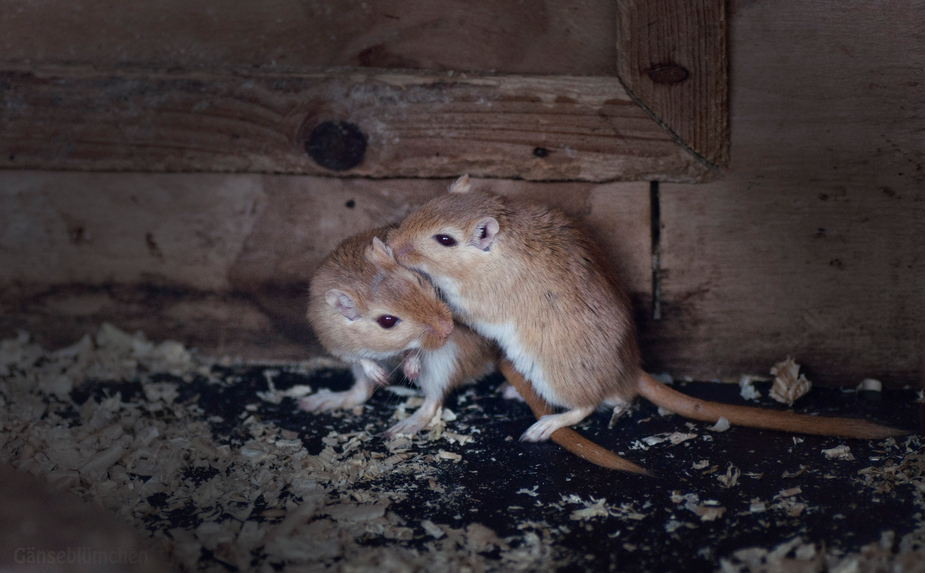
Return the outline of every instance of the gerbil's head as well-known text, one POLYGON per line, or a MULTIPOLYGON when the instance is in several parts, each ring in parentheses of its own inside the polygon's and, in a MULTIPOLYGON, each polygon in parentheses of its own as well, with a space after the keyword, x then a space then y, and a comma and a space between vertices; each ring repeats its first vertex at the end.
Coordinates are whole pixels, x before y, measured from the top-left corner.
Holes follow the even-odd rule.
POLYGON ((418 348, 432 350, 442 347, 453 330, 452 316, 446 304, 440 301, 433 286, 416 273, 397 264, 391 250, 376 236, 364 249, 361 260, 357 261, 362 272, 352 269, 349 278, 342 272, 335 277, 326 277, 318 287, 312 289, 312 299, 324 299, 310 302, 309 315, 322 342, 332 351, 375 358, 383 358, 401 351, 418 348), (328 306, 327 310, 320 313, 312 310, 313 306, 328 306), (329 318, 321 320, 315 318, 320 314, 329 318))
POLYGON ((452 284, 469 279, 478 280, 471 275, 484 264, 492 264, 492 250, 499 236, 500 227, 505 221, 507 209, 502 200, 494 194, 471 190, 468 175, 463 175, 451 186, 449 193, 431 200, 410 215, 388 235, 388 243, 394 251, 396 260, 403 265, 427 274, 440 288, 453 289, 452 284))

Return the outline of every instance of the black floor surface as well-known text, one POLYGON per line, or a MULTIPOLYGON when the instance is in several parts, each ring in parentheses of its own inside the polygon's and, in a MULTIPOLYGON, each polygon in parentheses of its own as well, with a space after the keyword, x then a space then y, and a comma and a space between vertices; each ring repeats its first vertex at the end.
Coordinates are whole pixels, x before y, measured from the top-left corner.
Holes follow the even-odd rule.
MULTIPOLYGON (((462 455, 458 463, 437 463, 437 491, 404 474, 384 479, 415 482, 402 485, 415 493, 388 507, 409 522, 425 520, 461 528, 475 521, 491 528, 502 537, 518 534, 526 524, 549 532, 561 571, 712 571, 739 549, 756 546, 771 549, 796 537, 825 551, 852 552, 892 531, 896 539, 910 532, 923 517, 911 486, 877 480, 865 486, 864 477, 900 465, 914 447, 899 438, 896 443, 794 435, 737 427, 718 433, 677 416, 661 417, 652 405, 644 402, 608 430, 609 413, 599 412, 577 428, 585 436, 658 474, 657 479, 597 468, 550 443, 521 443, 517 438, 534 420, 525 404, 502 399, 496 389, 503 379, 495 375, 450 397, 446 406, 458 415, 447 430, 477 436, 474 443, 456 446, 445 441, 432 445, 436 457, 439 449, 462 455), (648 446, 643 439, 675 432, 696 435, 674 446, 668 441, 648 446), (827 459, 822 450, 848 445, 852 459, 827 459), (710 522, 694 512, 705 507, 725 507, 722 516, 710 522), (726 488, 717 477, 738 473, 737 483, 726 488)), ((332 431, 380 433, 391 425, 394 408, 406 399, 379 389, 359 414, 313 415, 299 411, 290 398, 277 405, 263 402, 253 415, 299 434, 311 454, 317 454, 325 447, 321 440, 332 431)), ((796 412, 866 418, 917 433, 920 428, 920 408, 913 390, 856 393, 816 387, 795 406, 796 412)), ((213 431, 233 444, 247 439, 238 425, 245 404, 254 404, 254 392, 267 389, 266 367, 232 367, 221 373, 234 384, 186 384, 182 400, 196 396, 207 417, 218 414, 225 421, 213 424, 213 431)), ((311 377, 281 368, 273 379, 278 390, 297 384, 344 389, 350 384, 348 371, 322 370, 311 377)), ((736 385, 679 382, 675 387, 696 397, 745 405, 736 385)), ((748 404, 784 410, 783 406, 765 398, 748 404)), ((358 483, 356 487, 388 487, 389 483, 358 483)), ((766 397, 769 384, 756 384, 766 397)))

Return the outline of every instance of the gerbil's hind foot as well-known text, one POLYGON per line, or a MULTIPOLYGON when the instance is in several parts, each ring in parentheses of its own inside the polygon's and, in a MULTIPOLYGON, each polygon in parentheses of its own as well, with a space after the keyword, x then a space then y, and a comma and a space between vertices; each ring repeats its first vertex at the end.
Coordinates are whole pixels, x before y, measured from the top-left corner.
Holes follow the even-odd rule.
POLYGON ((325 412, 340 409, 348 409, 363 404, 365 399, 357 399, 350 391, 338 392, 332 392, 326 389, 322 389, 316 393, 299 399, 297 402, 298 407, 306 412, 315 413, 325 412))
POLYGON ((580 422, 594 411, 594 406, 574 409, 558 414, 544 415, 535 423, 523 433, 520 439, 523 441, 534 442, 547 441, 554 431, 561 428, 574 425, 580 422))
POLYGON ((441 405, 440 401, 425 399, 422 405, 411 415, 391 427, 384 433, 384 437, 388 439, 398 434, 404 434, 413 435, 427 427, 440 409, 441 405))
POLYGON ((322 389, 316 393, 299 399, 297 402, 298 407, 305 411, 313 413, 325 412, 340 409, 348 409, 364 404, 368 397, 365 393, 357 393, 352 390, 340 392, 332 392, 326 389, 322 389))
POLYGON ((297 404, 300 409, 312 413, 325 412, 340 409, 347 409, 364 404, 372 394, 375 387, 372 381, 365 378, 359 378, 348 391, 332 392, 327 389, 321 389, 317 393, 298 399, 297 404))

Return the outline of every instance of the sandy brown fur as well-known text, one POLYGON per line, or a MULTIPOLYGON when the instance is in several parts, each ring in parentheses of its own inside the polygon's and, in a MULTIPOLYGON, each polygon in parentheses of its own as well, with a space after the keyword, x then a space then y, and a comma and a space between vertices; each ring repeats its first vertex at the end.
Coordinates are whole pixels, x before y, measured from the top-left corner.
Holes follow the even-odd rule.
POLYGON ((365 254, 374 237, 385 238, 389 228, 379 228, 360 233, 345 240, 321 263, 310 284, 307 317, 322 344, 336 356, 346 359, 380 353, 398 352, 405 349, 414 338, 422 338, 424 346, 441 344, 452 328, 452 319, 445 306, 436 297, 428 285, 421 284, 419 275, 386 261, 381 264, 373 264, 365 254), (359 320, 345 328, 342 318, 325 300, 325 293, 331 289, 339 289, 352 296, 363 313, 377 311, 400 316, 408 320, 400 328, 387 332, 359 320), (418 328, 407 328, 414 325, 418 328))
POLYGON ((388 241, 400 263, 424 273, 442 290, 456 316, 482 334, 497 340, 509 358, 547 402, 568 411, 535 424, 530 439, 545 439, 553 430, 588 414, 594 407, 631 401, 641 394, 659 406, 693 418, 714 422, 721 416, 736 424, 796 432, 871 438, 903 434, 898 430, 855 420, 811 417, 700 401, 659 385, 643 372, 628 298, 622 288, 607 271, 597 248, 572 220, 557 210, 468 188, 468 178, 461 178, 450 192, 425 204, 388 235, 388 241), (449 247, 434 240, 439 236, 451 236, 459 242, 449 247))
MULTIPOLYGON (((374 388, 365 372, 355 364, 362 358, 401 359, 416 336, 432 338, 418 354, 423 368, 418 381, 426 398, 420 413, 393 426, 385 434, 419 431, 440 407, 449 391, 471 380, 479 379, 494 370, 498 356, 497 347, 462 324, 456 324, 450 333, 443 322, 451 319, 449 309, 437 297, 432 286, 415 273, 397 265, 387 256, 370 257, 367 252, 374 237, 385 238, 388 229, 382 228, 360 233, 345 240, 323 261, 311 283, 308 317, 323 345, 332 353, 354 364, 355 386, 347 392, 319 394, 300 400, 300 406, 310 412, 354 406, 366 400, 374 388), (325 295, 330 288, 345 292, 354 298, 364 318, 349 322, 327 303, 325 295), (406 318, 405 330, 383 330, 372 322, 376 309, 406 318)), ((562 430, 553 439, 568 450, 596 464, 628 471, 645 471, 569 430, 562 430)), ((535 412, 549 412, 548 406, 513 369, 505 369, 505 374, 535 412)))

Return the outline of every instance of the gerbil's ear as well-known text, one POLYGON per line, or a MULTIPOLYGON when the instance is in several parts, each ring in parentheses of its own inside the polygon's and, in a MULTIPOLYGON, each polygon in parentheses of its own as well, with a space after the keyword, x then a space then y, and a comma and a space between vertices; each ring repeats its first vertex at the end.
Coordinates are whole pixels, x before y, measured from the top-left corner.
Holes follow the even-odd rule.
POLYGON ((470 191, 471 187, 468 174, 464 174, 455 181, 451 186, 449 190, 450 193, 467 193, 470 191))
POLYGON ((390 263, 394 264, 395 262, 392 249, 383 243, 378 237, 374 237, 371 245, 366 248, 365 256, 368 261, 378 266, 384 266, 390 263))
POLYGON ((329 289, 325 295, 325 299, 328 304, 349 320, 353 321, 357 319, 361 316, 354 298, 349 294, 343 291, 336 289, 329 289))
POLYGON ((488 251, 493 243, 499 230, 499 224, 495 218, 491 217, 486 217, 479 221, 474 228, 472 234, 470 241, 471 244, 484 251, 488 251))

